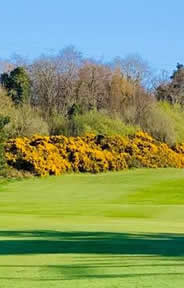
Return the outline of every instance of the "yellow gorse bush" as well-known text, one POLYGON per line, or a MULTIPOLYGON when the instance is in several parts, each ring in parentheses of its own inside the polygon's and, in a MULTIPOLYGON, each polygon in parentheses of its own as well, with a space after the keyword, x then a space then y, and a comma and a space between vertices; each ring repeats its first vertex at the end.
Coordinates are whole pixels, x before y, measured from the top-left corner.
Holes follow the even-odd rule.
POLYGON ((30 171, 36 175, 59 175, 66 172, 87 172, 94 173, 120 170, 131 167, 148 167, 152 168, 163 167, 171 167, 184 168, 184 143, 171 148, 167 144, 158 142, 146 133, 141 131, 132 136, 128 137, 114 136, 96 136, 91 134, 81 137, 49 136, 51 137, 35 135, 29 138, 26 137, 9 140, 5 147, 6 153, 6 157, 8 164, 16 168, 30 171))

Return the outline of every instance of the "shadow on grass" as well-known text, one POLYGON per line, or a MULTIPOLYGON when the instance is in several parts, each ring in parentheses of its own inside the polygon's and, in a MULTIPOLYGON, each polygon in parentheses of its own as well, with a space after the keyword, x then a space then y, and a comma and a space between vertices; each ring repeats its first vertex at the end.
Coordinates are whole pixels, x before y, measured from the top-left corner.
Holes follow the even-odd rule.
POLYGON ((99 232, 74 232, 40 231, 0 231, 0 251, 0 255, 13 255, 36 254, 57 254, 61 253, 66 254, 99 254, 122 255, 139 255, 180 257, 184 256, 184 234, 134 234, 99 232), (1 240, 1 237, 5 238, 1 240))
MULTIPOLYGON (((86 279, 92 278, 101 279, 108 278, 106 279, 121 278, 144 277, 171 276, 180 276, 184 274, 182 273, 145 273, 135 274, 132 273, 128 274, 117 274, 101 275, 97 274, 89 275, 75 275, 71 276, 68 278, 50 278, 46 279, 40 278, 36 279, 31 277, 23 278, 20 279, 16 277, 0 277, 0 280, 10 280, 21 281, 19 280, 26 281, 41 282, 45 282, 52 281, 50 282, 69 280, 84 279, 88 278, 86 279)), ((149 287, 153 287, 151 286, 146 286, 149 287)))

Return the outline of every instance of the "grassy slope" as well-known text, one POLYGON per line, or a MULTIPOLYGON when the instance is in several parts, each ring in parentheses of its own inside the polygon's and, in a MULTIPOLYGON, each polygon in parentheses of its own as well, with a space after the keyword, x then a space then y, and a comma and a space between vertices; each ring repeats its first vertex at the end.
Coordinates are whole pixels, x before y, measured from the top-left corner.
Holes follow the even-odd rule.
POLYGON ((184 287, 184 222, 184 170, 171 169, 159 170, 138 170, 98 175, 67 175, 60 177, 50 177, 43 179, 34 179, 9 183, 0 186, 0 275, 0 288, 12 287, 16 288, 49 287, 78 287, 82 288, 91 287, 121 287, 129 288, 156 287, 160 288, 167 287, 184 287))

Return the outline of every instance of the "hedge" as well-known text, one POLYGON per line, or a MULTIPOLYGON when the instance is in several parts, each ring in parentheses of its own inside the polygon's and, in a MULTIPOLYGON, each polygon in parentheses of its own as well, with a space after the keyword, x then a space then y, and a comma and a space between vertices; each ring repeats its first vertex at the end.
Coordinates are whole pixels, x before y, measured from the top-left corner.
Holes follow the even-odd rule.
POLYGON ((95 135, 88 135, 81 137, 49 136, 42 136, 36 135, 29 138, 25 137, 21 138, 12 139, 7 142, 5 149, 6 153, 6 157, 8 164, 18 169, 29 171, 36 175, 42 176, 49 175, 59 175, 66 172, 86 172, 95 173, 109 171, 117 171, 132 167, 148 167, 152 168, 163 167, 169 167, 184 168, 184 144, 177 145, 174 147, 169 147, 167 144, 159 142, 146 133, 140 131, 133 136, 128 137, 95 135))

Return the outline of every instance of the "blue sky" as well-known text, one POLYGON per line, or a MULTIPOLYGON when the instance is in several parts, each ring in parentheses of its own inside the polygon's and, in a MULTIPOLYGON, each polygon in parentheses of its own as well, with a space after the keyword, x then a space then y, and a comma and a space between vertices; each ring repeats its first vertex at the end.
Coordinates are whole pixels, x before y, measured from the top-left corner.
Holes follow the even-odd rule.
POLYGON ((184 63, 184 1, 182 0, 81 0, 12 0, 6 1, 0 0, 0 58, 9 56, 14 53, 21 54, 30 58, 35 57, 42 53, 56 52, 66 46, 72 44, 86 55, 103 59, 107 62, 116 56, 124 56, 134 53, 140 54, 144 58, 154 67, 158 69, 163 69, 172 70, 178 61, 184 63))

